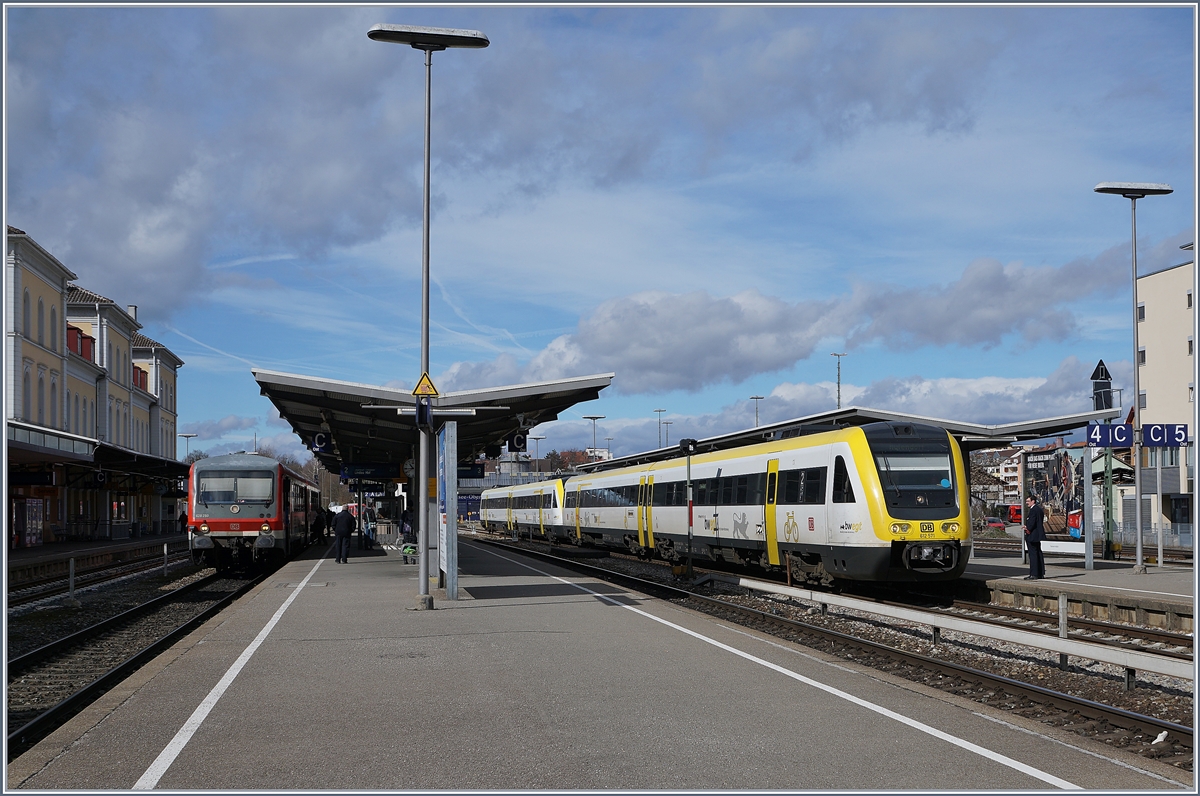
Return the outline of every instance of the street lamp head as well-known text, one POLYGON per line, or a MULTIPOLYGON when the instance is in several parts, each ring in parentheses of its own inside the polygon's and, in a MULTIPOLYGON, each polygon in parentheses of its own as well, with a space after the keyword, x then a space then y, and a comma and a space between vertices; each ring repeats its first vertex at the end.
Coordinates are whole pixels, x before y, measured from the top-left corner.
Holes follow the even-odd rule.
POLYGON ((1094 192, 1101 193, 1120 195, 1126 198, 1135 199, 1143 198, 1147 196, 1164 195, 1172 193, 1173 189, 1168 184, 1151 183, 1103 182, 1094 187, 1094 192))
POLYGON ((375 41, 407 44, 418 50, 440 51, 449 48, 486 48, 490 42, 486 35, 481 32, 473 30, 382 24, 377 24, 368 31, 368 37, 375 41))

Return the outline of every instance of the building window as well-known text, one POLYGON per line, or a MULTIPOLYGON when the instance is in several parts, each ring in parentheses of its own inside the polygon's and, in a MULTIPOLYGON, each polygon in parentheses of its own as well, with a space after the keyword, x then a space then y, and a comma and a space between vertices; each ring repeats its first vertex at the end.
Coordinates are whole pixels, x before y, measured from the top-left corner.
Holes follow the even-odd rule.
POLYGON ((1139 392, 1139 409, 1145 409, 1147 406, 1147 394, 1145 390, 1139 392))
POLYGON ((1194 402, 1194 384, 1188 384, 1188 402, 1194 402))
POLYGON ((22 322, 23 334, 26 339, 32 339, 31 332, 31 304, 29 291, 26 289, 23 296, 22 315, 22 322))
POLYGON ((1192 356, 1194 352, 1194 340, 1190 335, 1187 340, 1187 355, 1192 356))
POLYGON ((1186 307, 1190 309, 1193 305, 1192 291, 1189 289, 1186 294, 1186 307))
POLYGON ((1142 347, 1138 349, 1138 365, 1146 365, 1146 348, 1142 347))
POLYGON ((27 367, 24 372, 23 381, 23 399, 21 416, 25 422, 29 422, 31 418, 31 372, 27 367))
POLYGON ((1144 321, 1146 316, 1144 303, 1138 303, 1137 306, 1137 319, 1139 322, 1144 321))
POLYGON ((37 392, 37 423, 40 425, 45 425, 45 381, 43 376, 39 373, 37 392))
POLYGON ((74 406, 74 417, 75 423, 74 427, 77 433, 82 433, 83 427, 80 423, 80 407, 78 393, 75 397, 74 406))
POLYGON ((58 424, 57 408, 58 408, 57 400, 58 394, 56 381, 52 378, 50 389, 50 427, 57 428, 58 424))
POLYGON ((58 351, 57 345, 58 341, 57 334, 57 318, 56 307, 52 306, 50 310, 50 349, 56 352, 58 351))
POLYGON ((40 345, 44 345, 44 305, 43 300, 39 297, 37 313, 37 343, 40 345))

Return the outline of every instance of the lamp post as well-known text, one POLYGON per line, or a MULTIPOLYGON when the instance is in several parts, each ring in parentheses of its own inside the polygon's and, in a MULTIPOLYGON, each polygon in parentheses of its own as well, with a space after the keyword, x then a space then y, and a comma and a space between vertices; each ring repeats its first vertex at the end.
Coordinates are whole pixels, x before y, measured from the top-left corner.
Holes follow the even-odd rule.
POLYGON ((840 364, 841 358, 847 355, 847 351, 842 353, 831 353, 831 356, 837 357, 837 409, 840 409, 841 404, 840 387, 840 364))
POLYGON ((596 422, 600 419, 605 419, 605 416, 589 415, 591 416, 584 416, 584 420, 591 420, 593 424, 593 456, 596 457, 596 422))
POLYGON ((662 421, 662 424, 667 427, 665 431, 666 441, 666 445, 669 446, 669 426, 675 421, 662 421))
MULTIPOLYGON (((479 31, 384 24, 377 24, 368 31, 368 37, 375 41, 406 44, 425 53, 425 97, 423 199, 421 359, 422 376, 427 377, 429 366, 429 312, 430 186, 431 145, 430 140, 432 52, 452 48, 483 48, 489 45, 488 37, 479 31)), ((429 593, 428 546, 429 542, 428 501, 428 460, 431 447, 431 415, 427 412, 429 397, 418 397, 418 413, 419 439, 417 512, 419 540, 418 610, 433 608, 432 599, 429 593)))
POLYGON ((652 410, 657 414, 658 420, 658 446, 660 449, 663 445, 662 438, 662 421, 661 414, 667 410, 660 408, 652 410))
POLYGON ((190 454, 190 439, 199 435, 196 433, 178 433, 177 436, 185 438, 185 460, 190 454))
POLYGON ((611 461, 611 441, 615 438, 611 437, 606 437, 606 448, 608 455, 608 457, 611 461))
POLYGON ((541 440, 545 439, 545 436, 529 436, 528 439, 535 441, 535 465, 540 467, 540 465, 536 465, 536 462, 540 462, 539 443, 541 440))
POLYGON ((752 399, 755 403, 755 428, 757 428, 759 424, 759 419, 758 402, 764 398, 763 396, 755 395, 749 397, 751 401, 752 399))
POLYGON ((1137 271, 1136 242, 1136 201, 1147 196, 1171 194, 1173 190, 1169 185, 1152 183, 1133 183, 1106 182, 1096 185, 1094 192, 1119 195, 1131 200, 1132 249, 1133 365, 1134 377, 1133 424, 1134 428, 1132 454, 1134 473, 1134 491, 1136 554, 1135 573, 1144 574, 1146 569, 1143 559, 1140 459, 1141 441, 1140 414, 1140 382, 1138 350, 1137 271))

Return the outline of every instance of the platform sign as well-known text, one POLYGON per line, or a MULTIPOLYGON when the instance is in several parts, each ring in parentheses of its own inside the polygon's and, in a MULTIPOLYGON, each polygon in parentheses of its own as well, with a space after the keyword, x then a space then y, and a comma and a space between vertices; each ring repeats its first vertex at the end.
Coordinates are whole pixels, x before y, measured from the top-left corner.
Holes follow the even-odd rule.
POLYGON ((340 476, 342 480, 361 479, 379 481, 391 480, 400 477, 400 463, 361 463, 357 464, 342 464, 340 476))
POLYGON ((1088 447, 1121 448, 1131 447, 1133 443, 1133 424, 1098 424, 1087 427, 1088 447))
POLYGON ((1147 447, 1186 447, 1188 438, 1188 426, 1184 424, 1144 424, 1142 428, 1142 446, 1147 447))

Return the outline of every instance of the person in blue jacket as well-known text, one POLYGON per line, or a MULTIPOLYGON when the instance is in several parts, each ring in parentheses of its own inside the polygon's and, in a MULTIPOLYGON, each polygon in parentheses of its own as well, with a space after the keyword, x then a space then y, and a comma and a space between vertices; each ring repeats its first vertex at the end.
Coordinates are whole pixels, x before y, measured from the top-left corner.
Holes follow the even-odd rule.
POLYGON ((1029 563, 1030 573, 1025 579, 1032 580, 1045 578, 1045 564, 1041 544, 1046 538, 1044 526, 1044 509, 1032 495, 1026 498, 1026 511, 1024 527, 1024 538, 1029 554, 1029 563))

